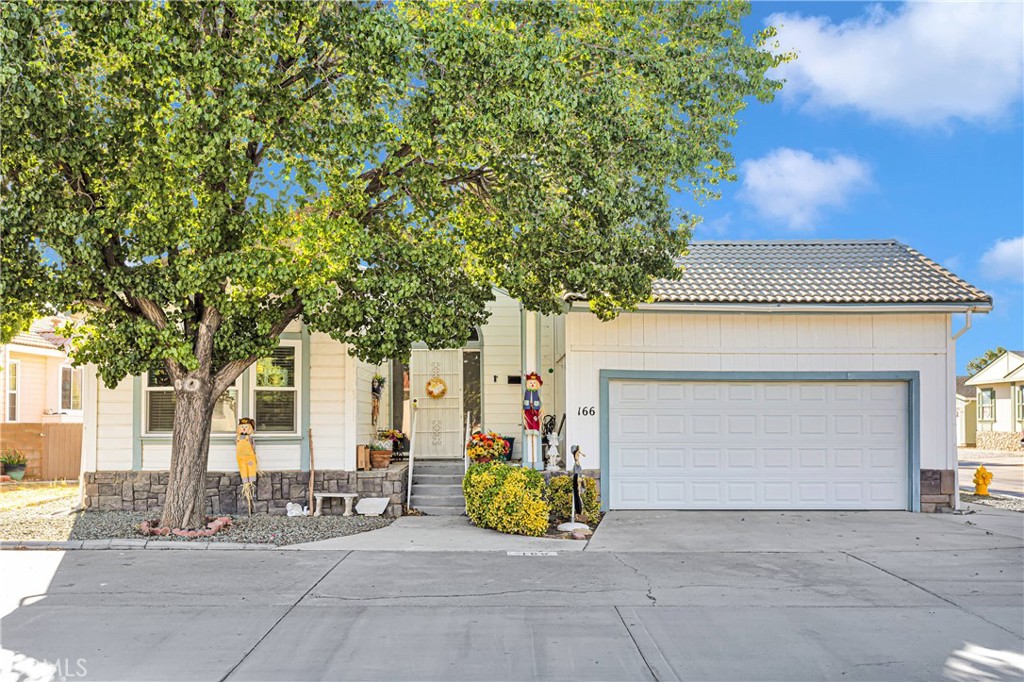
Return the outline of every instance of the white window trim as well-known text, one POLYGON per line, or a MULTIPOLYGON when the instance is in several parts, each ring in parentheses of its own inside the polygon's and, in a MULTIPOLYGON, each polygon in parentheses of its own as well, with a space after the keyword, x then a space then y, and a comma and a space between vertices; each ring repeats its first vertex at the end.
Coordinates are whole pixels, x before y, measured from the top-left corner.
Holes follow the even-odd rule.
POLYGON ((1013 392, 1016 404, 1015 411, 1015 417, 1018 422, 1024 422, 1024 384, 1017 384, 1013 386, 1013 392))
POLYGON ((294 368, 295 386, 282 388, 274 387, 257 388, 256 363, 252 364, 248 370, 249 395, 246 397, 247 415, 256 420, 255 404, 257 391, 282 391, 287 390, 295 392, 295 430, 290 432, 262 432, 258 419, 255 428, 255 436, 260 439, 293 439, 301 436, 300 432, 302 423, 302 391, 304 387, 302 383, 302 345, 300 340, 280 340, 279 347, 293 347, 295 363, 294 368))
POLYGON ((81 415, 83 412, 82 406, 77 409, 71 408, 63 409, 63 373, 64 369, 70 369, 72 373, 72 386, 73 388, 76 371, 78 375, 80 403, 84 400, 83 383, 84 385, 84 373, 80 367, 76 367, 70 363, 64 363, 59 367, 58 376, 58 412, 62 414, 75 415, 81 415))
POLYGON ((22 384, 21 360, 9 359, 7 364, 6 373, 4 380, 5 391, 4 412, 4 421, 12 423, 20 422, 20 411, 21 403, 20 388, 22 384), (16 368, 15 373, 17 377, 17 383, 16 388, 12 391, 10 387, 11 367, 16 368), (10 418, 10 397, 13 393, 15 397, 15 415, 13 419, 10 418))
POLYGON ((977 416, 979 422, 991 423, 995 422, 996 416, 996 411, 995 388, 978 389, 977 416), (983 417, 983 408, 987 406, 982 405, 981 396, 983 394, 989 395, 991 399, 988 405, 991 415, 987 418, 983 417))
MULTIPOLYGON (((142 437, 165 438, 171 438, 173 430, 161 431, 151 431, 149 427, 149 397, 152 392, 159 391, 173 392, 173 387, 169 386, 164 387, 148 385, 150 373, 146 372, 141 377, 143 394, 141 419, 142 423, 142 437)), ((234 435, 235 430, 211 431, 211 437, 234 435)), ((239 399, 241 394, 240 379, 233 384, 226 391, 235 390, 239 399)), ((236 401, 236 418, 241 415, 237 413, 241 406, 241 399, 236 401)))

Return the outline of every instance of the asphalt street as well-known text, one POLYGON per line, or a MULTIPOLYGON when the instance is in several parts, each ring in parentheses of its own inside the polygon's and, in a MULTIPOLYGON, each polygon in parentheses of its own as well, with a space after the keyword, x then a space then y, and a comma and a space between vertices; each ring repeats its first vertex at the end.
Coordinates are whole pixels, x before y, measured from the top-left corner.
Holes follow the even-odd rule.
POLYGON ((973 448, 959 448, 959 479, 961 490, 974 492, 973 477, 978 466, 983 465, 994 475, 990 487, 990 492, 1024 498, 1024 453, 1018 453, 977 450, 973 448))

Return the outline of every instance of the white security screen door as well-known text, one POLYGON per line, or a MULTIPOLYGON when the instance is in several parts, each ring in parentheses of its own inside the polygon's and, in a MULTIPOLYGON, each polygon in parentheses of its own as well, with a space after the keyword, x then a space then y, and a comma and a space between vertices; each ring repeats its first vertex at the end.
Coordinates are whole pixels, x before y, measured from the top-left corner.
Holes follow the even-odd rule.
POLYGON ((907 509, 908 496, 908 428, 906 384, 898 382, 719 382, 614 380, 609 383, 609 501, 611 509, 907 509))
POLYGON ((463 456, 462 373, 463 358, 461 349, 449 350, 413 350, 410 365, 411 397, 418 401, 418 410, 416 418, 415 453, 416 458, 458 458, 463 456), (446 387, 445 394, 439 398, 430 397, 427 392, 427 383, 436 378, 442 380, 446 387))

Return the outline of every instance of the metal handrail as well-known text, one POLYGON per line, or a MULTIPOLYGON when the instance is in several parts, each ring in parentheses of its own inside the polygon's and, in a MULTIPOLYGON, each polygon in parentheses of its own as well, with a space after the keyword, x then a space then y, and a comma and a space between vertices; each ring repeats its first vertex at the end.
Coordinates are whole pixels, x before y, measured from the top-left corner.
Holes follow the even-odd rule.
MULTIPOLYGON (((464 477, 468 473, 469 461, 468 453, 470 437, 471 436, 470 429, 471 429, 470 422, 471 412, 466 412, 466 423, 464 435, 464 454, 463 458, 464 460, 464 477)), ((464 500, 464 510, 468 515, 468 504, 463 494, 464 500)))
POLYGON ((413 483, 413 475, 416 441, 416 425, 418 402, 417 398, 411 401, 411 422, 409 438, 410 443, 408 472, 407 489, 407 499, 406 508, 411 509, 411 498, 413 483))

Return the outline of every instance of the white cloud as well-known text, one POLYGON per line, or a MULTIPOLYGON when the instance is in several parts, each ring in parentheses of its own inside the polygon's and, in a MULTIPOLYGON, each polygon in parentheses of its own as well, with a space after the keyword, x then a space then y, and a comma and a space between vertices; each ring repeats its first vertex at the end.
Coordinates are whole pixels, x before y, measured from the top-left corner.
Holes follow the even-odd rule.
POLYGON ((993 279, 1006 279, 1024 283, 1024 236, 1006 239, 999 239, 985 253, 981 258, 981 268, 986 277, 993 279))
POLYGON ((732 226, 733 220, 731 211, 720 217, 700 223, 695 230, 695 234, 702 238, 712 235, 716 237, 721 237, 725 235, 732 226))
POLYGON ((1007 117, 1021 97, 1024 68, 1024 4, 1017 2, 911 2, 889 12, 880 5, 872 5, 864 16, 835 24, 828 18, 789 13, 772 14, 765 22, 778 28, 781 50, 795 50, 800 58, 780 68, 780 75, 788 80, 782 94, 787 97, 803 97, 811 108, 852 107, 880 119, 888 119, 921 126, 941 124, 951 120, 986 121, 1007 117))
POLYGON ((835 154, 828 158, 817 158, 807 151, 784 148, 779 148, 758 159, 744 161, 739 168, 742 179, 741 199, 753 206, 763 218, 780 223, 794 230, 807 230, 812 228, 824 209, 842 206, 850 195, 870 184, 870 169, 865 163, 853 157, 835 154))

